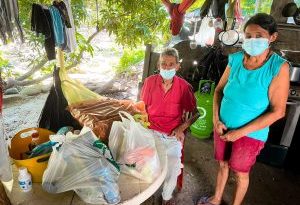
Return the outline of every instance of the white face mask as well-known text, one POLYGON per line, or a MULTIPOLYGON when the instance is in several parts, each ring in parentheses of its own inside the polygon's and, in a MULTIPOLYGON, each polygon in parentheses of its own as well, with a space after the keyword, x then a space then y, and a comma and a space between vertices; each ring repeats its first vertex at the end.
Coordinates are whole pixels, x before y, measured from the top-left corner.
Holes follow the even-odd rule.
POLYGON ((167 70, 165 69, 160 69, 160 75, 161 75, 163 79, 169 80, 173 78, 174 77, 176 73, 176 69, 174 68, 170 69, 167 70))

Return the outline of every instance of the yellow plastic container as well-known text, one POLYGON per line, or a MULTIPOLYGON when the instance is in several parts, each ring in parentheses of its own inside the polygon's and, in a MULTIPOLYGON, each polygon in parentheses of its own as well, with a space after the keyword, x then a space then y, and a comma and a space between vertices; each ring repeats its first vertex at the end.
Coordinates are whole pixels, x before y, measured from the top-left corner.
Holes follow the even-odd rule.
POLYGON ((31 136, 25 137, 22 138, 22 133, 25 133, 34 130, 38 131, 39 135, 39 144, 49 141, 49 135, 54 134, 54 133, 46 129, 40 128, 29 128, 21 131, 16 134, 12 139, 11 143, 11 147, 9 150, 10 157, 12 158, 14 162, 17 167, 26 167, 30 173, 32 177, 32 181, 36 183, 41 183, 44 170, 47 168, 48 160, 50 154, 46 154, 36 157, 28 159, 22 160, 21 158, 23 153, 29 151, 29 146, 28 146, 31 142, 32 141, 31 136))

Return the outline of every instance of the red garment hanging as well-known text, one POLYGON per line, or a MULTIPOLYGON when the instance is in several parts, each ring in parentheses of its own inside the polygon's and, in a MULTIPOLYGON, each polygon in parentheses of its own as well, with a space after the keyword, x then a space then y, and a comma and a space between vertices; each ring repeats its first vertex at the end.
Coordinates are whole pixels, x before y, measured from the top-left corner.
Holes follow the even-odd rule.
POLYGON ((182 27, 184 21, 184 17, 186 10, 196 1, 194 0, 183 0, 180 4, 172 3, 168 0, 162 0, 162 2, 166 7, 167 8, 171 18, 170 26, 171 32, 172 30, 172 35, 178 35, 182 27))

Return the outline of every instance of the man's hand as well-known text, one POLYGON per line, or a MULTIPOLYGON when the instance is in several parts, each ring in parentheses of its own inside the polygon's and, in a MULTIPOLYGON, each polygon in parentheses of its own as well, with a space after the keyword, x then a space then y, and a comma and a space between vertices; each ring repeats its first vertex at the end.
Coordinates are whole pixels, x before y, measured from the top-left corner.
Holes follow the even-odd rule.
POLYGON ((222 135, 224 135, 226 130, 227 130, 227 128, 222 122, 218 120, 215 124, 214 122, 214 129, 216 130, 217 134, 222 135))
POLYGON ((182 125, 179 126, 173 130, 170 136, 172 136, 176 137, 176 139, 182 143, 183 143, 185 135, 184 134, 184 128, 183 130, 182 125))
POLYGON ((225 141, 228 141, 233 142, 244 136, 244 134, 240 131, 242 130, 238 129, 236 130, 231 130, 229 131, 225 134, 220 136, 221 139, 225 141))

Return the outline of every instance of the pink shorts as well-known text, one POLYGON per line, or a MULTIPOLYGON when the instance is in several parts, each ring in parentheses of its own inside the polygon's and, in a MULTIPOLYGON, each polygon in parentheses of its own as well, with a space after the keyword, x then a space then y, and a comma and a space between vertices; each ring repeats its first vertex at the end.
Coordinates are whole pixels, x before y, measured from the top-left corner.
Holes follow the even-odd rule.
POLYGON ((219 135, 215 132, 214 133, 214 147, 215 159, 219 161, 228 161, 229 163, 230 168, 234 171, 239 172, 243 172, 248 173, 253 165, 255 164, 257 155, 259 154, 261 150, 264 146, 264 142, 245 136, 233 142, 227 142, 222 140, 219 135))

